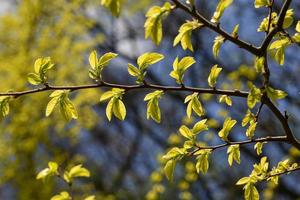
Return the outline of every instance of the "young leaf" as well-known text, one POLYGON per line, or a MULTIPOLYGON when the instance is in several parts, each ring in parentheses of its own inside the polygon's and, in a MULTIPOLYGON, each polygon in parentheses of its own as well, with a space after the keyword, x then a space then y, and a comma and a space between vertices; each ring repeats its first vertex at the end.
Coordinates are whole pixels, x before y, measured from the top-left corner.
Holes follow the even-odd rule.
POLYGON ((193 140, 194 138, 193 130, 192 132, 187 126, 183 125, 182 125, 179 130, 180 134, 184 137, 190 140, 193 140))
POLYGON ((72 199, 68 192, 64 191, 59 194, 52 197, 51 200, 72 200, 72 199))
POLYGON ((10 96, 0 96, 0 114, 4 117, 8 115, 9 113, 9 102, 11 98, 10 96))
POLYGON ((163 92, 164 91, 158 90, 157 91, 150 93, 145 96, 144 101, 148 101, 147 108, 147 119, 151 118, 158 123, 160 123, 161 119, 161 113, 160 111, 158 99, 162 98, 163 92))
POLYGON ((246 126, 250 121, 250 123, 255 120, 255 118, 254 113, 253 115, 249 109, 248 108, 247 112, 242 121, 242 125, 243 127, 246 126))
POLYGON ((224 37, 220 35, 221 36, 217 36, 214 40, 213 49, 213 54, 215 58, 217 58, 219 54, 219 52, 221 45, 225 42, 225 38, 224 37))
POLYGON ((209 157, 211 153, 211 150, 202 150, 197 154, 201 154, 197 156, 196 161, 197 159, 196 166, 196 170, 198 174, 201 172, 203 173, 201 174, 206 174, 208 170, 209 166, 209 157))
POLYGON ((171 10, 172 8, 171 4, 168 2, 166 2, 162 7, 156 6, 151 7, 146 14, 146 18, 147 18, 144 25, 145 31, 145 37, 146 39, 150 37, 155 44, 158 45, 159 45, 162 39, 163 34, 162 27, 162 20, 163 16, 167 16, 171 10))
POLYGON ((237 144, 238 145, 233 145, 229 146, 227 151, 228 157, 228 162, 231 167, 232 165, 234 160, 235 162, 236 160, 236 163, 240 164, 240 154, 239 145, 237 144))
POLYGON ((207 121, 207 119, 204 119, 196 123, 193 127, 192 131, 194 135, 195 135, 203 131, 208 130, 208 127, 206 123, 207 121))
POLYGON ((257 122, 253 121, 251 121, 249 126, 246 132, 246 136, 251 139, 252 137, 253 139, 254 134, 257 124, 257 122))
POLYGON ((221 103, 225 103, 229 106, 232 106, 232 101, 230 97, 226 95, 222 95, 221 97, 220 95, 219 102, 221 103))
POLYGON ((228 137, 229 133, 234 126, 237 122, 236 120, 232 120, 229 116, 228 118, 226 118, 223 124, 223 128, 220 130, 218 134, 220 138, 224 141, 228 141, 228 137))
POLYGON ((108 91, 102 94, 102 95, 100 98, 100 102, 106 101, 109 100, 109 101, 106 108, 106 115, 109 121, 111 121, 113 113, 114 115, 114 116, 121 120, 124 120, 126 116, 126 108, 123 102, 122 103, 122 98, 126 90, 118 88, 114 88, 110 91, 108 91))
POLYGON ((266 7, 270 6, 271 4, 270 0, 255 0, 254 4, 255 6, 255 8, 266 7))
POLYGON ((259 194, 255 186, 253 185, 255 184, 249 183, 245 185, 244 190, 245 190, 244 192, 244 196, 245 200, 259 200, 259 194))
POLYGON ((254 145, 254 149, 256 149, 256 151, 257 155, 261 155, 262 153, 262 151, 263 145, 267 143, 268 142, 258 142, 254 145))
POLYGON ((276 101, 278 99, 282 99, 286 97, 287 95, 288 94, 281 90, 275 90, 275 89, 271 87, 267 87, 266 91, 267 93, 267 95, 271 100, 276 101))
POLYGON ((193 47, 191 41, 191 37, 192 31, 202 26, 203 25, 196 20, 192 20, 194 21, 188 21, 181 26, 179 30, 179 33, 174 40, 173 46, 175 46, 180 42, 182 47, 184 50, 188 49, 192 51, 193 51, 193 47))
POLYGON ((177 56, 173 63, 173 71, 171 71, 170 76, 175 79, 178 84, 183 84, 184 73, 185 73, 188 68, 196 62, 193 57, 192 57, 186 56, 188 57, 184 57, 179 61, 178 57, 177 56))
POLYGON ((262 95, 260 89, 255 87, 255 85, 250 85, 250 89, 249 94, 247 98, 247 104, 250 109, 252 109, 256 104, 257 103, 261 101, 261 97, 262 95))
POLYGON ((64 179, 66 182, 71 183, 74 178, 79 177, 90 177, 90 172, 80 164, 81 165, 77 165, 71 168, 70 171, 65 171, 64 175, 64 179))
POLYGON ((219 21, 219 20, 223 14, 223 13, 227 7, 228 7, 232 4, 233 0, 220 0, 217 6, 216 11, 215 11, 213 16, 211 20, 214 23, 218 23, 219 21))
POLYGON ((265 58, 263 57, 255 57, 254 66, 257 72, 259 73, 263 73, 264 71, 265 58))
POLYGON ((113 16, 118 17, 120 15, 121 5, 121 0, 101 0, 101 5, 105 6, 108 10, 109 9, 113 16))
POLYGON ((198 93, 194 93, 192 94, 187 96, 185 99, 184 103, 188 103, 186 113, 189 119, 190 117, 191 119, 192 111, 194 111, 199 117, 203 116, 205 112, 200 101, 198 97, 199 94, 198 93))
POLYGON ((170 160, 165 164, 164 171, 166 176, 169 181, 172 182, 173 180, 173 176, 176 165, 176 160, 170 160))
POLYGON ((215 87, 215 85, 217 81, 217 79, 219 75, 222 70, 222 68, 219 68, 218 65, 214 65, 211 69, 211 71, 208 78, 208 83, 210 87, 215 87))
POLYGON ((54 162, 48 162, 48 168, 46 168, 39 172, 36 178, 37 179, 44 179, 50 176, 57 175, 58 173, 58 164, 54 162))

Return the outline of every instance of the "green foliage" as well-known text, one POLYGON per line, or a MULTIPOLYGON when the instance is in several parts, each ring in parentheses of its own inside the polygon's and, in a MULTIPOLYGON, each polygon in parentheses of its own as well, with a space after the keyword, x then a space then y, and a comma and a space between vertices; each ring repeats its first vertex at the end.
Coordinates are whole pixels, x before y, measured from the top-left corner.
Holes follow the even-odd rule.
POLYGON ((250 109, 252 109, 257 103, 261 101, 261 98, 262 94, 260 89, 258 88, 256 88, 256 86, 252 84, 250 84, 249 86, 250 90, 249 93, 247 100, 247 104, 250 109))
POLYGON ((159 90, 155 91, 146 95, 144 99, 144 101, 148 101, 147 106, 147 119, 151 118, 158 123, 160 123, 161 119, 161 114, 159 106, 159 102, 158 100, 162 97, 163 93, 163 91, 162 90, 159 90))
POLYGON ((274 58, 277 63, 281 65, 285 64, 284 63, 285 57, 285 48, 291 43, 289 38, 284 38, 277 40, 272 43, 269 48, 271 50, 275 50, 275 53, 274 58))
POLYGON ((89 71, 89 77, 95 80, 100 80, 102 79, 101 74, 103 69, 108 65, 110 61, 118 56, 117 54, 109 52, 110 53, 105 53, 104 55, 99 58, 98 59, 97 53, 95 50, 91 52, 89 57, 89 61, 91 68, 89 71))
POLYGON ((7 116, 9 113, 9 102, 11 98, 10 96, 0 96, 0 112, 3 117, 7 116))
POLYGON ((268 142, 258 142, 254 145, 254 149, 256 149, 256 151, 257 155, 261 155, 262 153, 262 151, 263 145, 267 143, 268 142))
POLYGON ((187 96, 185 99, 184 103, 188 103, 186 111, 188 118, 191 118, 193 110, 199 117, 204 116, 205 112, 203 108, 199 98, 199 94, 198 93, 194 93, 192 94, 187 96))
POLYGON ((256 70, 258 73, 262 73, 264 72, 265 58, 266 57, 255 57, 254 66, 256 70))
POLYGON ((271 1, 269 0, 255 0, 254 4, 255 6, 255 8, 266 7, 270 6, 271 5, 271 1))
POLYGON ((65 191, 60 192, 62 193, 56 195, 51 198, 51 200, 72 200, 72 199, 69 193, 65 191))
POLYGON ((181 26, 179 30, 179 33, 174 40, 174 41, 173 45, 175 46, 180 42, 182 47, 184 50, 188 49, 192 51, 193 51, 193 45, 192 47, 191 37, 192 31, 197 29, 198 28, 202 26, 203 25, 196 20, 192 20, 194 21, 188 21, 181 26))
POLYGON ((287 96, 287 92, 286 94, 285 92, 281 90, 277 90, 271 87, 267 87, 266 89, 267 95, 271 100, 276 101, 278 99, 282 99, 286 97, 287 96))
POLYGON ((233 0, 220 0, 217 6, 216 11, 215 11, 213 16, 211 20, 212 22, 217 23, 218 23, 223 14, 223 13, 227 7, 228 8, 233 2, 233 0))
POLYGON ((69 98, 69 90, 57 90, 50 94, 50 97, 51 99, 47 105, 46 109, 46 113, 45 113, 47 117, 50 116, 56 106, 59 105, 60 111, 66 120, 77 119, 78 117, 77 111, 76 111, 75 107, 69 98))
POLYGON ((131 64, 128 64, 128 73, 132 76, 136 77, 137 78, 136 82, 139 84, 143 83, 145 77, 147 73, 147 71, 146 71, 150 65, 152 65, 164 59, 164 56, 161 54, 153 52, 147 52, 138 57, 137 61, 138 67, 138 68, 131 64))
POLYGON ((146 39, 150 37, 156 45, 159 45, 161 41, 163 36, 162 25, 162 21, 163 17, 168 15, 172 8, 171 4, 168 2, 166 2, 162 7, 156 6, 151 7, 146 14, 146 16, 147 20, 146 20, 144 25, 145 29, 145 37, 146 39))
POLYGON ((255 121, 255 117, 253 113, 250 113, 252 112, 248 109, 245 116, 244 117, 242 121, 242 125, 243 127, 247 125, 247 124, 255 121))
POLYGON ((240 164, 240 153, 239 146, 238 144, 236 145, 231 145, 229 146, 227 151, 228 157, 228 162, 231 167, 232 165, 234 160, 235 162, 236 160, 236 163, 240 164))
POLYGON ((254 133, 257 125, 257 121, 256 123, 253 119, 253 121, 250 121, 250 124, 246 132, 246 136, 251 139, 252 137, 253 139, 254 133))
POLYGON ((46 168, 39 172, 36 178, 37 179, 46 179, 46 178, 51 176, 58 175, 58 164, 54 162, 49 162, 48 164, 48 168, 46 168))
POLYGON ((213 150, 207 149, 202 150, 198 151, 196 155, 197 155, 196 160, 197 160, 196 165, 197 174, 198 173, 206 174, 208 170, 209 166, 209 157, 212 151, 213 150))
POLYGON ((121 9, 121 0, 101 0, 101 5, 105 6, 108 10, 109 9, 113 16, 118 17, 120 15, 121 9))
POLYGON ((214 41, 213 48, 213 54, 216 59, 218 57, 221 45, 225 42, 225 38, 222 36, 220 35, 216 37, 214 41))
POLYGON ((229 116, 228 118, 226 118, 223 124, 223 128, 220 130, 218 134, 220 138, 224 141, 228 141, 228 137, 229 133, 234 126, 237 122, 236 120, 232 120, 229 116))
POLYGON ((188 68, 196 62, 193 57, 192 57, 186 56, 188 57, 184 57, 179 61, 178 57, 177 56, 173 63, 173 71, 171 71, 170 76, 175 79, 178 84, 183 84, 184 73, 185 73, 188 68))
POLYGON ((230 96, 225 95, 221 95, 219 99, 220 104, 221 103, 226 103, 228 106, 232 106, 232 101, 230 97, 230 96))
POLYGON ((35 73, 29 73, 28 76, 28 81, 33 85, 45 84, 47 80, 46 73, 49 69, 53 68, 54 64, 52 62, 50 57, 45 57, 47 58, 40 58, 35 61, 34 68, 35 73))
POLYGON ((126 116, 126 108, 123 102, 122 103, 122 98, 125 93, 125 91, 124 89, 114 88, 110 91, 108 91, 102 94, 100 101, 101 102, 109 100, 106 109, 106 115, 108 120, 111 121, 113 115, 119 119, 120 120, 124 120, 126 116))
POLYGON ((218 65, 214 65, 211 69, 208 79, 208 83, 210 87, 215 87, 216 83, 217 83, 217 79, 219 75, 222 70, 222 68, 219 68, 218 65))
POLYGON ((72 183, 73 179, 77 177, 90 177, 90 172, 85 168, 83 168, 81 164, 79 165, 77 165, 73 167, 68 171, 67 170, 65 171, 63 176, 64 180, 68 183, 72 183))

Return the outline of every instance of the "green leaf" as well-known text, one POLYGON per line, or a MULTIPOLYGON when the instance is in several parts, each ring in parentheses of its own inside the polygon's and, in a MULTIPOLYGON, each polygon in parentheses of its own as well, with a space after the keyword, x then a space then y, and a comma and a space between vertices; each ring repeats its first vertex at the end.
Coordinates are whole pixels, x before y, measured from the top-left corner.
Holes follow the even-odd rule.
POLYGON ((151 7, 146 14, 146 18, 147 18, 144 25, 145 31, 145 37, 146 39, 150 37, 155 44, 158 45, 159 45, 162 39, 163 34, 162 31, 162 22, 163 16, 167 16, 172 8, 171 4, 168 2, 166 2, 162 7, 156 6, 151 7))
POLYGON ((42 83, 43 81, 38 74, 34 73, 29 73, 28 76, 28 82, 32 84, 33 85, 38 85, 42 83))
POLYGON ((207 120, 208 119, 204 119, 196 123, 193 127, 192 131, 194 135, 195 135, 203 131, 204 131, 208 130, 208 125, 206 124, 207 120))
POLYGON ((283 24, 283 28, 286 29, 288 28, 292 25, 294 20, 293 16, 294 14, 293 9, 288 9, 290 10, 287 10, 284 20, 283 24))
POLYGON ((92 69, 96 69, 98 66, 98 58, 97 53, 95 50, 91 52, 89 56, 89 62, 92 69))
POLYGON ((214 39, 213 50, 213 54, 215 58, 217 58, 219 54, 219 52, 221 45, 225 42, 225 38, 222 36, 218 36, 214 39))
POLYGON ((249 109, 248 108, 247 112, 242 121, 242 126, 244 127, 245 126, 250 122, 254 121, 255 119, 254 113, 253 115, 249 109))
POLYGON ((254 2, 255 8, 266 7, 270 6, 271 4, 270 0, 255 0, 255 4, 254 2))
POLYGON ((137 77, 141 75, 141 71, 133 65, 132 64, 128 64, 128 73, 132 76, 137 77))
POLYGON ((250 89, 247 99, 247 104, 250 109, 252 109, 257 103, 261 101, 261 97, 262 95, 260 89, 255 87, 256 86, 252 84, 250 85, 250 89))
POLYGON ((233 37, 238 37, 239 24, 235 25, 235 26, 231 34, 233 37))
POLYGON ((214 65, 211 69, 211 71, 208 78, 208 83, 210 87, 214 87, 217 81, 217 79, 219 75, 222 70, 222 68, 219 68, 218 65, 214 65))
POLYGON ((176 168, 176 161, 174 160, 170 160, 165 164, 164 171, 166 176, 169 181, 171 182, 173 181, 175 166, 176 168))
POLYGON ((190 140, 194 139, 194 135, 193 133, 187 126, 183 125, 182 125, 179 130, 180 134, 184 137, 190 140))
POLYGON ((236 184, 237 185, 244 185, 250 182, 251 181, 249 177, 244 177, 240 179, 236 184))
POLYGON ((60 99, 59 102, 60 106, 60 110, 66 120, 68 121, 72 119, 77 119, 78 117, 78 115, 74 105, 73 104, 67 96, 63 95, 60 99))
POLYGON ((286 97, 287 95, 288 94, 281 90, 275 90, 275 89, 271 87, 267 87, 266 91, 267 93, 267 95, 271 100, 276 101, 278 99, 282 99, 286 97))
POLYGON ((237 144, 238 145, 233 145, 229 146, 227 151, 228 157, 228 162, 231 167, 232 165, 234 160, 235 162, 236 160, 236 163, 240 164, 240 154, 239 145, 237 144))
POLYGON ((182 47, 184 50, 188 49, 192 51, 193 51, 193 47, 191 41, 191 37, 192 31, 202 26, 203 25, 196 20, 192 20, 194 21, 188 21, 181 26, 179 30, 179 33, 174 40, 173 46, 175 46, 180 42, 182 47))
POLYGON ((167 152, 167 154, 163 156, 163 159, 167 161, 170 160, 178 160, 182 158, 185 153, 183 150, 177 147, 175 147, 173 148, 167 152))
POLYGON ((101 5, 105 6, 108 10, 109 9, 113 16, 118 17, 119 17, 121 9, 121 0, 101 0, 101 5))
POLYGON ((178 57, 177 56, 173 63, 173 71, 171 71, 170 76, 175 79, 178 84, 183 84, 184 73, 185 73, 188 68, 196 62, 194 58, 189 56, 185 57, 184 57, 179 61, 178 57))
POLYGON ((300 32, 300 21, 298 21, 296 27, 295 31, 296 30, 299 34, 300 32))
POLYGON ((113 112, 116 117, 121 120, 124 120, 126 116, 126 109, 124 103, 119 99, 115 101, 113 107, 113 112))
POLYGON ((194 111, 199 117, 203 116, 205 112, 200 101, 198 97, 199 94, 198 93, 194 93, 192 94, 187 96, 185 99, 184 103, 188 103, 186 113, 189 119, 190 117, 191 119, 192 111, 194 111))
POLYGON ((221 139, 225 141, 228 141, 228 137, 229 133, 234 126, 237 122, 236 120, 232 120, 229 116, 228 118, 226 118, 223 124, 223 128, 220 130, 218 134, 221 139))
POLYGON ((113 105, 115 101, 115 98, 112 98, 108 103, 106 109, 106 115, 109 121, 111 121, 113 112, 113 105))
POLYGON ((46 117, 50 116, 53 111, 55 107, 58 103, 59 101, 59 97, 55 97, 51 99, 47 105, 45 115, 46 117))
POLYGON ((71 168, 69 171, 65 171, 64 175, 64 179, 67 183, 71 183, 72 182, 74 178, 79 177, 90 177, 90 172, 80 164, 78 165, 77 165, 71 168))
POLYGON ((249 126, 247 130, 246 131, 246 136, 251 139, 252 137, 253 139, 254 134, 257 124, 257 122, 253 121, 251 121, 249 126))
POLYGON ((255 57, 254 66, 257 72, 259 73, 263 73, 264 71, 265 58, 263 57, 255 57))
POLYGON ((59 194, 52 197, 51 200, 72 200, 72 199, 68 192, 64 191, 59 194))
POLYGON ((262 151, 263 145, 267 143, 268 142, 258 142, 254 145, 254 149, 256 149, 256 151, 257 155, 261 155, 262 153, 262 151))
POLYGON ((144 101, 148 101, 147 108, 147 119, 151 118, 158 123, 160 123, 161 119, 161 113, 160 111, 158 99, 162 97, 163 93, 163 91, 161 90, 157 90, 157 91, 150 93, 145 96, 144 101))
POLYGON ((211 154, 211 150, 202 150, 198 153, 201 155, 197 156, 196 161, 197 159, 196 166, 196 170, 198 174, 201 172, 204 174, 206 174, 208 170, 209 166, 209 155, 211 154))
POLYGON ((259 194, 255 186, 253 185, 255 184, 249 183, 245 185, 244 190, 245 190, 244 192, 244 196, 245 200, 259 200, 259 194))
POLYGON ((54 162, 48 162, 48 168, 46 168, 39 172, 36 178, 37 179, 44 179, 50 176, 57 175, 58 175, 58 164, 54 162))
POLYGON ((221 97, 220 95, 219 102, 221 103, 225 103, 229 106, 232 106, 232 101, 230 97, 226 95, 222 95, 221 97))
POLYGON ((10 96, 0 96, 0 114, 4 117, 8 115, 9 113, 9 109, 10 111, 9 106, 9 102, 11 98, 10 96))
POLYGON ((118 56, 118 54, 110 52, 106 53, 99 58, 99 65, 103 67, 108 65, 110 61, 118 56))
POLYGON ((233 2, 233 0, 220 0, 217 6, 216 11, 215 11, 213 16, 211 20, 214 23, 218 23, 219 21, 219 20, 223 14, 223 13, 227 7, 229 7, 233 2))
POLYGON ((152 65, 162 60, 163 58, 164 60, 164 56, 161 54, 153 52, 148 52, 146 53, 145 53, 138 57, 137 62, 140 69, 140 70, 144 70, 150 65, 152 65))
POLYGON ((96 198, 93 194, 93 196, 89 196, 84 199, 85 200, 96 200, 96 198))

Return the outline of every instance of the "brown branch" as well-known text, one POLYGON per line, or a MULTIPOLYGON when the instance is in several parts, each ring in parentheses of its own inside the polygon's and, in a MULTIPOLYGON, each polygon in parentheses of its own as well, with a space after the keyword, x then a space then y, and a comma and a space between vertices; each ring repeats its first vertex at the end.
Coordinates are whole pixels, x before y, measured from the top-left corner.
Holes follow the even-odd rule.
POLYGON ((229 142, 222 144, 214 146, 198 146, 195 150, 190 153, 190 155, 193 155, 200 150, 205 149, 215 150, 221 148, 222 148, 234 145, 242 145, 254 143, 261 142, 284 142, 289 143, 287 137, 285 136, 269 136, 265 137, 256 139, 242 141, 234 142, 229 142))
POLYGON ((30 94, 34 93, 38 93, 47 91, 58 90, 69 90, 73 91, 80 90, 96 88, 120 88, 126 90, 126 91, 140 89, 151 89, 167 91, 176 91, 195 92, 205 94, 203 93, 209 94, 226 95, 231 96, 242 97, 246 98, 248 96, 248 92, 244 91, 232 90, 224 90, 205 88, 188 87, 182 86, 178 87, 174 86, 166 86, 150 84, 134 85, 125 85, 109 83, 105 82, 104 82, 99 83, 86 85, 72 86, 53 86, 49 85, 39 88, 30 90, 15 92, 0 93, 0 96, 11 96, 15 98, 17 98, 21 96, 30 94))

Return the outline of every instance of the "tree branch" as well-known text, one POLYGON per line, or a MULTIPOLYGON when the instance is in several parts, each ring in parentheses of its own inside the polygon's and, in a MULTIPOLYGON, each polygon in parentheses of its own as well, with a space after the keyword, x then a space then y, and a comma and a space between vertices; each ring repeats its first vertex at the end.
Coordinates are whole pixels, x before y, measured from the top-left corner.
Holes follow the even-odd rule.
POLYGON ((178 87, 174 86, 166 86, 150 84, 134 85, 126 85, 116 84, 104 82, 100 82, 100 83, 85 85, 73 86, 53 86, 49 85, 39 88, 30 90, 15 92, 0 93, 0 96, 11 96, 15 98, 17 98, 21 96, 30 94, 34 93, 38 93, 47 91, 58 90, 69 90, 73 91, 80 90, 96 88, 120 88, 126 90, 126 91, 140 89, 151 89, 167 91, 176 91, 195 92, 205 94, 203 93, 209 94, 226 95, 231 96, 242 97, 246 98, 248 96, 248 92, 244 91, 234 90, 224 90, 205 88, 188 87, 182 86, 178 87))
POLYGON ((228 147, 226 146, 239 145, 243 145, 252 143, 263 142, 285 142, 289 143, 287 137, 285 136, 269 136, 265 137, 256 139, 242 141, 234 142, 229 142, 222 144, 214 146, 198 146, 197 149, 191 152, 190 155, 193 155, 200 150, 205 149, 215 150, 221 148, 228 147))

